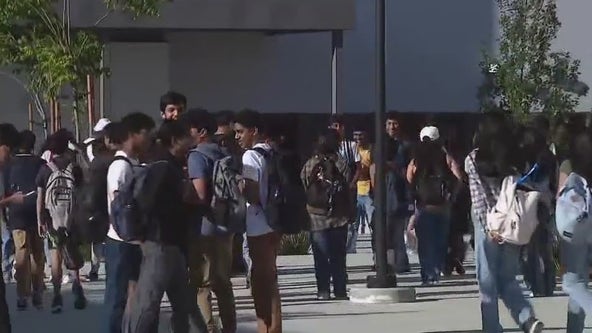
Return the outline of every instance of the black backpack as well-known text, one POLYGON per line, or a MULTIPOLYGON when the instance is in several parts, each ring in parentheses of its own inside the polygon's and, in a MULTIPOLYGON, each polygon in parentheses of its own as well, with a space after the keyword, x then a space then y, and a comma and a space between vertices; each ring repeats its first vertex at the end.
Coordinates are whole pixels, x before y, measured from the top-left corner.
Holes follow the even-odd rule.
POLYGON ((306 200, 308 211, 312 214, 326 216, 334 216, 340 213, 338 210, 344 206, 349 204, 348 197, 348 186, 347 181, 341 172, 338 170, 335 159, 327 156, 319 156, 319 162, 314 165, 311 171, 308 187, 306 189, 306 200))
POLYGON ((299 165, 296 155, 286 151, 268 151, 262 148, 254 148, 253 150, 262 155, 265 159, 267 164, 268 180, 268 194, 265 212, 267 219, 269 225, 275 230, 285 234, 295 234, 308 229, 309 223, 309 216, 306 209, 306 194, 299 177, 299 165))
POLYGON ((109 220, 107 194, 107 176, 109 167, 116 158, 112 158, 105 160, 98 160, 104 157, 96 157, 91 164, 89 169, 90 171, 83 184, 76 193, 74 219, 81 241, 85 243, 99 243, 105 240, 109 227, 109 220))
POLYGON ((444 152, 441 161, 435 161, 434 165, 426 166, 418 166, 415 177, 414 186, 415 199, 422 205, 432 205, 437 206, 445 204, 450 200, 451 194, 451 183, 452 177, 451 172, 446 162, 446 156, 444 152))

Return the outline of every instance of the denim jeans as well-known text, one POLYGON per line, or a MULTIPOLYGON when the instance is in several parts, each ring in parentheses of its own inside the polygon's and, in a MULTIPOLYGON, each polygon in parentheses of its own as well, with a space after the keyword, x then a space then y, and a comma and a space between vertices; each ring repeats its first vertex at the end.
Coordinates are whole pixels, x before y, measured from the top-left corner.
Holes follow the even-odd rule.
POLYGON ((357 195, 357 201, 356 210, 357 214, 355 222, 349 226, 349 230, 347 240, 347 253, 355 253, 357 252, 356 248, 359 230, 360 226, 370 225, 374 211, 373 201, 369 195, 357 195))
POLYGON ((439 281, 440 274, 443 270, 447 251, 449 226, 449 221, 447 211, 435 212, 424 210, 419 210, 417 214, 417 219, 415 228, 418 242, 418 251, 421 270, 421 278, 423 283, 439 281))
POLYGON ((333 291, 335 296, 346 296, 346 254, 347 226, 322 230, 311 232, 313 255, 314 259, 315 273, 318 293, 330 293, 330 280, 333 280, 333 291))
POLYGON ((106 276, 105 297, 104 304, 106 313, 104 322, 106 326, 103 331, 106 333, 118 333, 122 331, 123 316, 127 301, 129 281, 138 281, 142 254, 139 246, 107 238, 105 242, 105 262, 106 276))
POLYGON ((157 333, 162 299, 166 291, 172 310, 172 331, 180 333, 207 333, 207 327, 190 290, 187 267, 185 256, 178 246, 166 245, 146 240, 141 246, 143 256, 136 290, 131 305, 131 310, 123 324, 123 333, 157 333))
POLYGON ((12 277, 12 271, 14 266, 15 252, 15 247, 13 238, 12 234, 6 225, 6 223, 2 223, 2 241, 3 239, 2 246, 2 269, 5 277, 12 277))
POLYGON ((521 327, 525 322, 534 317, 534 311, 531 304, 525 298, 519 283, 516 277, 519 271, 519 265, 520 247, 510 244, 498 244, 487 237, 481 225, 476 221, 474 225, 475 233, 475 252, 477 275, 477 279, 479 286, 482 320, 482 331, 488 333, 498 333, 504 331, 499 322, 499 310, 498 301, 500 297, 509 310, 514 321, 521 327))
POLYGON ((586 314, 592 314, 592 293, 588 289, 590 263, 592 258, 592 244, 585 243, 581 244, 571 244, 564 241, 561 245, 561 251, 562 261, 565 266, 565 272, 563 276, 563 289, 569 296, 567 326, 566 333, 583 333, 586 314))

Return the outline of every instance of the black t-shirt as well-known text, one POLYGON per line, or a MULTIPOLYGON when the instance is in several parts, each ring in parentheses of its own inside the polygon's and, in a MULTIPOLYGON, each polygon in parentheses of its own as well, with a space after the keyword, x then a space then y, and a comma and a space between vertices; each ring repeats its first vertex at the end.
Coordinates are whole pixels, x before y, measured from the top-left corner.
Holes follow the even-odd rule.
MULTIPOLYGON (((35 180, 40 169, 46 162, 39 157, 31 154, 17 154, 11 161, 4 173, 4 181, 5 195, 9 196, 19 191, 26 194, 37 190, 35 180)), ((11 229, 24 230, 36 227, 37 220, 36 213, 36 193, 25 197, 23 204, 13 204, 8 207, 8 223, 11 229)))

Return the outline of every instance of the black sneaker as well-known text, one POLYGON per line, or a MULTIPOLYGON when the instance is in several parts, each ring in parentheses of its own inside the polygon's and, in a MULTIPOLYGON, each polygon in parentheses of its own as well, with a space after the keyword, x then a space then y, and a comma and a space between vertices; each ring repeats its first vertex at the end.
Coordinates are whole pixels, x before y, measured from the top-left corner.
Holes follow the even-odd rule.
POLYGON ((94 272, 92 272, 88 274, 88 280, 91 282, 95 282, 99 280, 99 278, 98 273, 94 272))
POLYGON ((58 295, 54 295, 52 302, 51 308, 51 312, 54 314, 57 314, 62 312, 63 302, 61 294, 56 294, 58 295))
POLYGON ((542 332, 544 328, 544 323, 539 320, 535 318, 530 318, 523 326, 523 331, 526 333, 538 333, 542 332))
POLYGON ((345 294, 341 295, 335 295, 335 298, 333 299, 340 301, 345 301, 350 300, 349 296, 346 295, 348 294, 345 294))
POLYGON ((35 308, 39 310, 43 309, 43 298, 42 293, 38 292, 34 292, 32 298, 32 304, 35 308))
POLYGON ((87 302, 86 298, 85 298, 83 289, 81 285, 79 284, 74 283, 72 289, 75 299, 74 304, 74 308, 78 310, 81 310, 86 308, 87 302))
POLYGON ((17 310, 19 311, 23 311, 27 309, 28 305, 27 299, 25 298, 19 298, 17 301, 17 310))

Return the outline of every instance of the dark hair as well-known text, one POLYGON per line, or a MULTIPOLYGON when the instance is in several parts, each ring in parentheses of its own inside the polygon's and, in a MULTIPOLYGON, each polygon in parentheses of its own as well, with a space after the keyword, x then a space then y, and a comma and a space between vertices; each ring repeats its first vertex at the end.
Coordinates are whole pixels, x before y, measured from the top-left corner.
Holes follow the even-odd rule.
POLYGON ((48 139, 48 150, 53 154, 57 155, 61 155, 65 153, 68 149, 68 143, 74 140, 72 133, 65 129, 61 129, 52 134, 48 139))
POLYGON ((19 133, 15 126, 11 124, 7 123, 2 123, 0 126, 0 146, 7 146, 12 149, 14 149, 18 146, 19 140, 19 133))
POLYGON ((33 151, 36 141, 36 137, 34 133, 32 131, 28 130, 24 130, 19 133, 19 150, 27 152, 29 152, 33 151))
POLYGON ((262 124, 261 116, 259 112, 252 110, 248 109, 244 109, 237 113, 235 118, 235 122, 247 128, 252 128, 250 129, 257 128, 261 134, 264 130, 262 124))
POLYGON ((330 116, 329 123, 330 124, 334 124, 345 125, 345 116, 341 114, 333 114, 330 116))
POLYGON ((572 165, 573 171, 590 181, 592 181, 592 129, 586 129, 580 134, 576 136, 570 146, 569 159, 572 165))
POLYGON ((103 133, 104 137, 108 138, 112 143, 117 144, 121 144, 126 140, 127 136, 127 134, 124 127, 123 126, 120 122, 111 122, 103 129, 103 133))
POLYGON ((317 137, 315 150, 316 154, 322 155, 326 155, 337 154, 339 149, 339 143, 340 141, 339 134, 336 130, 332 129, 327 129, 317 137))
POLYGON ((503 114, 495 112, 490 112, 485 115, 478 127, 478 131, 475 138, 475 145, 478 149, 475 160, 478 174, 489 177, 502 178, 514 174, 521 168, 518 156, 519 150, 517 146, 513 128, 503 114))
POLYGON ((400 122, 400 113, 397 111, 389 111, 388 113, 387 111, 386 118, 384 119, 389 120, 395 120, 400 122))
POLYGON ((187 123, 182 121, 169 121, 165 122, 161 125, 157 134, 157 138, 164 147, 169 148, 172 146, 173 142, 185 138, 189 136, 189 128, 187 123))
POLYGON ((151 131, 155 127, 155 123, 153 119, 144 113, 137 112, 135 113, 131 113, 122 118, 120 123, 123 129, 126 134, 126 139, 131 134, 135 134, 139 133, 143 130, 151 131))
POLYGON ((234 112, 229 110, 223 110, 216 113, 216 125, 219 126, 223 126, 228 125, 232 122, 234 121, 234 112))
POLYGON ((199 131, 206 129, 208 135, 213 135, 216 131, 216 125, 214 117, 207 111, 203 109, 192 109, 181 115, 180 120, 185 123, 188 128, 193 128, 199 131))
POLYGON ((414 148, 413 157, 418 175, 446 175, 448 171, 448 165, 446 159, 446 155, 441 144, 436 141, 426 140, 428 141, 422 141, 416 144, 414 148))
POLYGON ((521 158, 520 164, 525 165, 528 169, 535 165, 533 164, 538 164, 538 172, 534 175, 537 177, 534 181, 539 181, 547 178, 553 180, 555 179, 556 167, 556 157, 551 152, 547 144, 545 133, 534 127, 523 127, 519 134, 520 139, 518 145, 520 149, 519 157, 521 158))
POLYGON ((167 105, 181 105, 185 106, 187 105, 187 101, 186 97, 182 94, 172 91, 170 91, 161 96, 160 101, 160 111, 164 113, 167 105))

